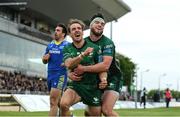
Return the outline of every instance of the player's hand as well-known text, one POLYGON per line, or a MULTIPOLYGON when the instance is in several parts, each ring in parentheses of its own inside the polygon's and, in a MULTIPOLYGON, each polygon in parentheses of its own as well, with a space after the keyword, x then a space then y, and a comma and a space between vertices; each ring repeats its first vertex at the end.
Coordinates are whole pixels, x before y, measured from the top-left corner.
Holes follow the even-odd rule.
POLYGON ((107 85, 107 79, 101 79, 101 83, 100 81, 99 86, 100 89, 104 89, 107 85))
POLYGON ((70 72, 69 71, 68 76, 72 81, 80 81, 82 77, 83 76, 79 76, 74 72, 70 72))
POLYGON ((47 64, 50 57, 50 54, 49 53, 45 55, 42 57, 42 62, 45 64, 47 64))
POLYGON ((94 48, 88 47, 83 53, 84 56, 88 56, 92 51, 93 53, 94 48))
POLYGON ((82 75, 84 72, 84 67, 83 66, 79 64, 74 70, 74 72, 78 75, 82 75))
POLYGON ((50 56, 49 52, 47 55, 46 53, 43 57, 43 59, 48 61, 50 57, 50 56))

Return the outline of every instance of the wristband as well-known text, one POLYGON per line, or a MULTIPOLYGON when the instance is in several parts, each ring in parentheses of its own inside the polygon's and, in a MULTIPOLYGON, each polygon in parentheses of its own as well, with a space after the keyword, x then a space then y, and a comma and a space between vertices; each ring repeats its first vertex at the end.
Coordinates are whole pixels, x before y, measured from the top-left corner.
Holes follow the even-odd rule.
POLYGON ((83 58, 85 56, 84 52, 83 52, 80 54, 83 58))
POLYGON ((84 56, 81 54, 80 53, 78 57, 82 59, 84 56))
POLYGON ((85 56, 83 51, 81 54, 80 53, 78 57, 82 58, 81 59, 85 56))

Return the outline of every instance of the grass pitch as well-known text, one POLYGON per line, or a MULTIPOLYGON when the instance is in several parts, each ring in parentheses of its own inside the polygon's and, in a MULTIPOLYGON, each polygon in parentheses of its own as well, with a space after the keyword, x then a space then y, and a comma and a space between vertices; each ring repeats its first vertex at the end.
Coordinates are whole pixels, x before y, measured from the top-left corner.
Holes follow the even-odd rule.
MULTIPOLYGON (((180 117, 180 107, 172 107, 170 108, 161 108, 145 109, 119 109, 114 111, 117 111, 119 113, 120 117, 164 117, 164 116, 168 117, 177 116, 175 117, 180 117)), ((40 117, 38 116, 48 117, 48 112, 14 112, 0 111, 0 117, 6 116, 7 117, 31 117, 29 116, 40 117)), ((74 112, 73 110, 73 114, 77 117, 78 116, 83 116, 84 110, 76 110, 74 112)))

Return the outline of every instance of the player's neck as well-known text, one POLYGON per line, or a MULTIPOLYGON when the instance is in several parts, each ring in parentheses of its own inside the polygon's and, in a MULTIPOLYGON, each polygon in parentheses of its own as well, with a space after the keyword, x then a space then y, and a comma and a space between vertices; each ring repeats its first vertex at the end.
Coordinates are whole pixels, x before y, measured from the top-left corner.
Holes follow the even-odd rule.
POLYGON ((93 34, 90 34, 90 37, 91 41, 95 42, 99 40, 102 36, 103 35, 97 36, 93 34))
POLYGON ((84 45, 85 41, 83 38, 80 42, 73 42, 73 44, 77 47, 75 48, 80 48, 84 45))
POLYGON ((61 38, 58 38, 60 39, 55 39, 55 43, 57 44, 59 44, 65 39, 61 38))

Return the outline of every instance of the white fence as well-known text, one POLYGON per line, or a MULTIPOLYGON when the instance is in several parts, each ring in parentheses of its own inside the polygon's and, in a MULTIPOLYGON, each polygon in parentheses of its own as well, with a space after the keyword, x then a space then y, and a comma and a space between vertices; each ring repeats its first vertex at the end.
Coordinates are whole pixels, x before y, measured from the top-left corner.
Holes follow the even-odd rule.
MULTIPOLYGON (((49 111, 50 106, 49 103, 49 96, 45 95, 30 95, 18 94, 14 94, 12 95, 17 102, 21 105, 24 110, 29 112, 38 111, 49 111)), ((129 108, 135 108, 135 102, 131 101, 117 101, 115 105, 114 109, 129 108)), ((156 103, 152 102, 147 102, 146 107, 146 108, 150 108, 165 107, 165 102, 160 102, 156 103)), ((85 109, 85 105, 81 102, 76 104, 71 107, 71 110, 80 109, 85 109)), ((179 106, 180 108, 180 102, 177 102, 174 101, 170 102, 170 107, 174 107, 179 106)), ((137 102, 137 108, 144 108, 142 107, 141 107, 139 102, 137 102)))

